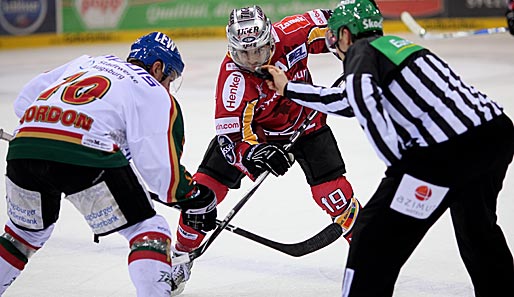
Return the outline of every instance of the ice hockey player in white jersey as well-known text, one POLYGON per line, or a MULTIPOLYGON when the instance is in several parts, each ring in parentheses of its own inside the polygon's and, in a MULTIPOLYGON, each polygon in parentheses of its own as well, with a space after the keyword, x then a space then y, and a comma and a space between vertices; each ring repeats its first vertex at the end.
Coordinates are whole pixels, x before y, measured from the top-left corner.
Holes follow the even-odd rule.
POLYGON ((0 237, 0 295, 12 284, 25 267, 31 256, 41 248, 50 237, 58 218, 62 193, 80 212, 97 238, 117 231, 129 242, 128 270, 138 296, 168 296, 178 289, 172 278, 171 235, 167 221, 155 211, 147 189, 154 193, 154 199, 167 205, 180 204, 184 224, 204 232, 212 230, 216 225, 216 201, 214 193, 207 187, 194 183, 189 173, 180 162, 184 140, 184 129, 181 109, 176 99, 168 93, 170 84, 182 75, 184 64, 175 43, 166 35, 160 32, 152 32, 133 43, 126 61, 111 55, 95 57, 81 56, 57 68, 36 77, 24 86, 14 104, 16 114, 20 119, 14 138, 9 144, 6 173, 6 192, 8 220, 5 225, 5 231, 0 237), (136 176, 135 167, 143 181, 136 176))

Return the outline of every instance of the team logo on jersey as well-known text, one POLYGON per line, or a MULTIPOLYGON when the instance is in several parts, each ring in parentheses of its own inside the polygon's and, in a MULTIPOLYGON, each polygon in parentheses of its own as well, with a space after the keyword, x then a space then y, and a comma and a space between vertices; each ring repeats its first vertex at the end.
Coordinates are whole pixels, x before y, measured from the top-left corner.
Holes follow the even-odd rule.
POLYGON ((310 24, 307 19, 303 16, 299 15, 300 16, 293 16, 284 18, 281 22, 276 24, 276 27, 286 34, 290 34, 296 31, 309 26, 310 24))
POLYGON ((223 155, 229 164, 234 165, 236 160, 235 151, 234 152, 235 146, 235 145, 229 137, 225 135, 219 135, 217 138, 218 143, 221 151, 223 155))
POLYGON ((406 174, 402 178, 391 203, 390 208, 403 214, 419 219, 426 219, 436 210, 449 190, 449 188, 435 185, 429 183, 406 174))
POLYGON ((308 53, 307 54, 306 44, 302 44, 296 48, 292 51, 286 55, 286 58, 288 63, 288 67, 290 68, 299 61, 307 57, 308 53))
POLYGON ((316 10, 309 11, 308 13, 310 17, 316 25, 321 26, 325 25, 327 24, 327 20, 325 16, 321 10, 320 9, 316 9, 316 10))
POLYGON ((223 88, 222 99, 224 106, 227 111, 233 111, 237 109, 242 101, 245 90, 245 78, 241 72, 233 72, 228 76, 226 80, 223 88))
POLYGON ((235 133, 240 131, 241 128, 238 117, 227 117, 225 118, 216 118, 215 120, 216 134, 218 135, 222 134, 235 133))

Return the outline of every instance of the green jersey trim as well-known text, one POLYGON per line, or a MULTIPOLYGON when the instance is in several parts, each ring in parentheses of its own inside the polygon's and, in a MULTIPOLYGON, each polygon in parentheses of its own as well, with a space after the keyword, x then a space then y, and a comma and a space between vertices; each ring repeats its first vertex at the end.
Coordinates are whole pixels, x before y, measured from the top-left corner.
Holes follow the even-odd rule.
POLYGON ((104 168, 111 168, 122 167, 130 164, 121 151, 111 153, 93 149, 80 145, 56 140, 27 137, 16 138, 9 143, 9 148, 6 160, 19 159, 41 159, 82 166, 104 168))

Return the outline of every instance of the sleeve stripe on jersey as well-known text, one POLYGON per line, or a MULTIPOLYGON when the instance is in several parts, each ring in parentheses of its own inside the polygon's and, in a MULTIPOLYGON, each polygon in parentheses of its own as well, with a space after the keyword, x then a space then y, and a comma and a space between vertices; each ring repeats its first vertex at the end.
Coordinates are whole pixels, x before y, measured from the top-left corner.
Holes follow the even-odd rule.
POLYGON ((169 153, 171 173, 170 182, 170 186, 168 190, 167 201, 169 203, 175 202, 175 194, 179 185, 180 179, 180 174, 179 167, 180 169, 179 161, 179 157, 176 152, 176 150, 173 133, 173 127, 176 119, 178 115, 178 111, 175 105, 174 99, 170 97, 170 104, 171 102, 170 111, 170 121, 168 129, 168 135, 169 153))
POLYGON ((377 152, 386 163, 388 165, 399 159, 400 156, 398 148, 390 147, 387 145, 397 146, 397 140, 395 137, 393 125, 387 115, 378 111, 379 108, 377 102, 380 102, 379 93, 374 88, 371 83, 370 75, 355 76, 352 74, 347 77, 347 82, 346 86, 349 100, 355 100, 352 107, 355 106, 354 112, 360 114, 361 125, 364 125, 365 130, 369 134, 370 140, 375 147, 377 152), (392 137, 396 139, 388 139, 392 137))
POLYGON ((254 132, 252 127, 253 117, 254 119, 255 106, 258 101, 257 99, 247 103, 243 111, 242 122, 242 132, 243 140, 251 145, 258 144, 258 137, 254 132))
POLYGON ((322 39, 324 43, 326 31, 329 29, 327 28, 323 28, 315 27, 309 32, 308 39, 308 44, 310 44, 314 41, 322 39))
POLYGON ((324 88, 313 86, 309 84, 289 82, 287 86, 287 96, 293 100, 300 102, 310 108, 315 109, 324 113, 332 113, 337 115, 341 115, 342 111, 350 107, 349 106, 346 96, 346 92, 344 88, 324 88))

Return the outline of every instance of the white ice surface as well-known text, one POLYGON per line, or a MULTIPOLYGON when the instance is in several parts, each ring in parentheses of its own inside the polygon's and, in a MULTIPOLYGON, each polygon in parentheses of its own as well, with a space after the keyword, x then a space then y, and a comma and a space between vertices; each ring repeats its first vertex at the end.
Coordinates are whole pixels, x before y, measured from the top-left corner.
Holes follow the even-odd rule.
MULTIPOLYGON (((340 296, 342 275, 348 248, 343 238, 322 250, 297 259, 260 245, 229 232, 223 232, 213 243, 206 253, 195 261, 193 273, 182 296, 265 297, 303 296, 308 297, 340 296)), ((68 201, 63 201, 60 217, 52 238, 30 261, 22 274, 3 296, 93 296, 97 297, 136 296, 127 271, 127 243, 117 234, 101 238, 100 244, 93 243, 92 236, 85 222, 68 201)), ((310 198, 310 192, 299 166, 295 165, 287 175, 281 178, 269 177, 231 223, 253 232, 281 242, 299 242, 311 236, 331 222, 310 198)), ((213 117, 215 83, 219 65, 226 51, 225 40, 206 40, 194 41, 178 40, 178 45, 186 64, 183 83, 178 95, 185 116, 186 142, 182 161, 191 172, 195 171, 214 132, 213 117)), ((465 80, 498 101, 510 116, 514 118, 514 99, 513 84, 514 72, 513 37, 506 34, 439 41, 426 41, 411 35, 407 37, 433 50, 450 63, 465 80)), ((432 228, 403 268, 397 282, 395 296, 408 297, 473 296, 472 285, 459 257, 448 213, 432 228)), ((23 84, 40 72, 50 69, 82 54, 115 54, 125 58, 130 44, 101 45, 24 49, 0 51, 0 127, 12 132, 17 122, 11 104, 23 84)), ((329 122, 338 140, 356 196, 366 203, 383 175, 384 167, 372 150, 356 121, 352 119, 330 117, 329 122)), ((514 243, 514 169, 511 165, 498 205, 499 222, 512 249, 514 243)), ((340 63, 330 54, 311 57, 311 66, 315 83, 329 86, 341 69, 340 63)), ((223 218, 252 185, 246 179, 240 190, 232 191, 219 207, 219 218, 223 218)), ((176 229, 177 211, 157 205, 158 211, 167 217, 172 228, 176 229)), ((0 171, 5 174, 6 143, 0 143, 0 171)), ((5 200, 0 198, 0 225, 7 221, 5 200)), ((0 196, 5 197, 4 180, 0 184, 0 196)), ((384 224, 384 232, 402 232, 402 230, 390 230, 384 224)))

